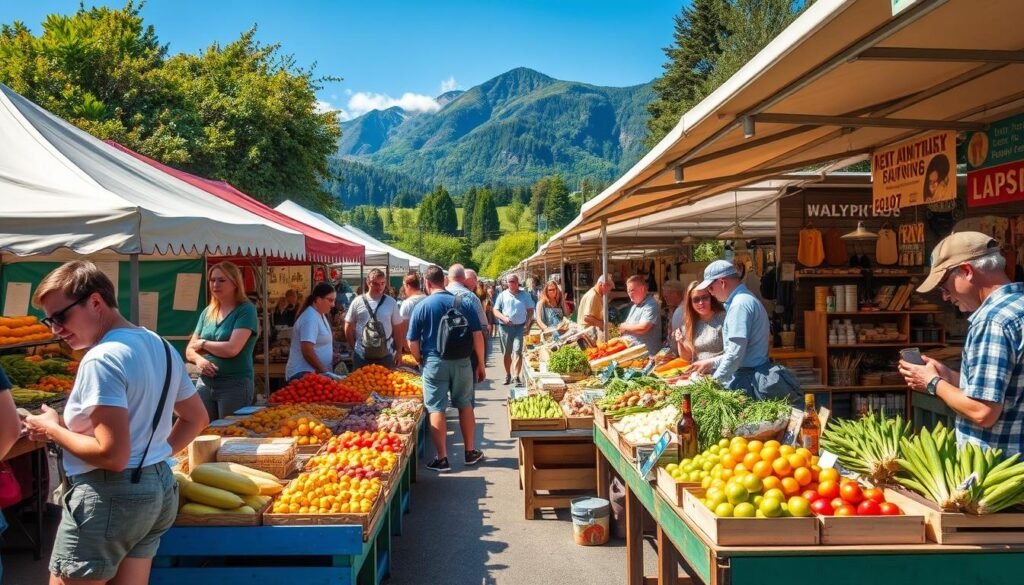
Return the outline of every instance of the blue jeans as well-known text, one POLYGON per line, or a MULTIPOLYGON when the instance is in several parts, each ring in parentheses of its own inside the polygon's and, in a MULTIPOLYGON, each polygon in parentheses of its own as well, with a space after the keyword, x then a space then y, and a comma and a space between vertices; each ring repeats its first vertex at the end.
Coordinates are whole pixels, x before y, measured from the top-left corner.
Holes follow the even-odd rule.
POLYGON ((196 385, 197 391, 208 413, 210 422, 233 414, 239 409, 253 404, 254 398, 254 379, 250 377, 240 378, 225 378, 201 376, 196 385))
POLYGON ((390 369, 394 369, 394 357, 392 354, 380 359, 367 359, 357 353, 353 353, 353 371, 369 364, 380 365, 390 369))

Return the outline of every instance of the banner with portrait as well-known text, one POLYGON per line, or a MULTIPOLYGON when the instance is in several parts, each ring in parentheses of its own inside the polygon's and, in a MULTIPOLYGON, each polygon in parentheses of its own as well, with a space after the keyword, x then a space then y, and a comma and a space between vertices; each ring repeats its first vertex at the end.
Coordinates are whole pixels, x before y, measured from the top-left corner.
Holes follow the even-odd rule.
POLYGON ((910 140, 875 151, 872 155, 871 163, 873 187, 873 211, 876 215, 896 209, 956 199, 956 133, 952 131, 941 131, 923 135, 910 140))
POLYGON ((992 123, 986 131, 969 133, 965 142, 965 158, 967 162, 967 207, 977 207, 994 205, 1017 201, 1024 201, 1024 115, 1018 115, 992 123))

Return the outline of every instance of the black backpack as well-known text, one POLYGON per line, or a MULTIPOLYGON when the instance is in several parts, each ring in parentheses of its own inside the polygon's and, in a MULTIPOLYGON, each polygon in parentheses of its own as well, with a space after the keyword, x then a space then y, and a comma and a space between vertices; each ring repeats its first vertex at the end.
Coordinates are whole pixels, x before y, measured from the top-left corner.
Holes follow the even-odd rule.
POLYGON ((363 301, 370 316, 369 320, 361 332, 360 340, 364 353, 364 358, 369 359, 382 359, 390 355, 389 338, 382 323, 378 320, 376 315, 381 306, 387 298, 385 294, 378 303, 376 309, 371 310, 369 303, 366 297, 362 297, 363 301))
POLYGON ((437 353, 441 359, 450 360, 468 358, 474 350, 472 333, 470 330, 468 320, 461 310, 461 297, 465 292, 454 296, 453 306, 449 308, 441 319, 439 325, 437 341, 437 353))

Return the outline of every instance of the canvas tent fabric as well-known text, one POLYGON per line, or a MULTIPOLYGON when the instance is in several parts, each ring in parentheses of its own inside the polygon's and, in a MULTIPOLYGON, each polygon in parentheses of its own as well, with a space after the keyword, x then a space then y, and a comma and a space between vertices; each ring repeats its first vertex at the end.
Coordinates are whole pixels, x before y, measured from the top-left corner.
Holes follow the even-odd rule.
POLYGON ((48 254, 63 248, 83 255, 107 250, 121 254, 182 254, 209 253, 262 255, 296 258, 306 255, 304 237, 297 231, 268 224, 263 218, 228 203, 117 150, 30 102, 6 86, 0 84, 0 195, 0 252, 24 255, 48 254))
POLYGON ((306 260, 317 262, 352 262, 359 263, 364 260, 364 244, 350 241, 315 228, 280 212, 258 201, 226 182, 200 177, 164 164, 143 155, 113 141, 105 141, 111 146, 159 170, 179 179, 212 195, 263 218, 272 225, 277 225, 301 232, 305 238, 306 260))
MULTIPOLYGON (((351 225, 339 225, 322 215, 289 200, 278 205, 275 209, 294 218, 329 232, 358 239, 379 250, 390 255, 392 270, 410 270, 424 271, 430 263, 380 241, 351 225)), ((382 265, 384 261, 378 259, 375 263, 368 259, 366 265, 382 265)))

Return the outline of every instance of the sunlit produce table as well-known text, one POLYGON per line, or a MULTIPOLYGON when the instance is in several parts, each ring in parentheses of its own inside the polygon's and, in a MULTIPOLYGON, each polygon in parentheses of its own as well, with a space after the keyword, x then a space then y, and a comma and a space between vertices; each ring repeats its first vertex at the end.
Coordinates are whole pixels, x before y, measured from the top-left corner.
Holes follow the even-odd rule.
POLYGON ((523 492, 524 512, 527 520, 535 519, 537 511, 543 508, 568 509, 573 498, 596 492, 594 468, 595 451, 590 430, 572 429, 560 431, 510 431, 510 437, 518 439, 518 452, 520 479, 520 488, 523 492))
POLYGON ((597 448, 598 486, 606 486, 611 469, 623 478, 626 488, 626 584, 631 585, 690 583, 690 579, 678 576, 679 563, 685 565, 691 575, 707 585, 747 585, 791 582, 809 579, 831 585, 878 585, 924 583, 930 585, 1007 584, 1024 582, 1021 572, 1024 565, 1024 545, 919 545, 718 547, 689 519, 684 517, 683 510, 669 502, 653 484, 645 480, 613 443, 604 429, 595 425, 592 438, 597 448), (649 513, 657 525, 658 577, 644 577, 642 517, 649 513))

